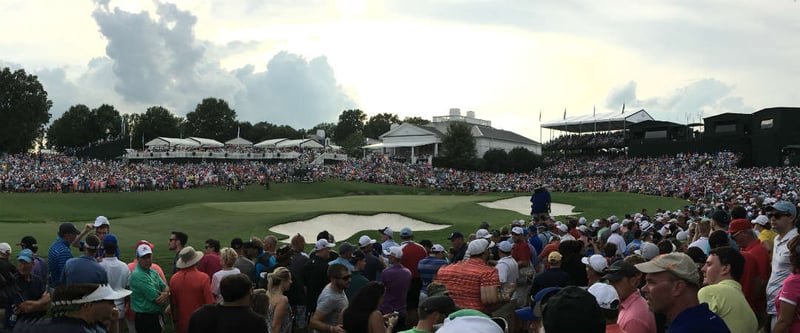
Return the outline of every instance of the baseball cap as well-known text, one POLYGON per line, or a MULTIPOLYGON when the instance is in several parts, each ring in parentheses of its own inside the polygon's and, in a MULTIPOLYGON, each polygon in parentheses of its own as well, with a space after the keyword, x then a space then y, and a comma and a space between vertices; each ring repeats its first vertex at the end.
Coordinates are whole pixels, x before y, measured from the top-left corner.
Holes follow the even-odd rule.
POLYGON ((603 278, 611 282, 616 282, 626 277, 632 277, 636 276, 639 272, 632 263, 628 262, 624 260, 619 260, 615 262, 608 268, 607 273, 603 278))
POLYGON ((445 250, 443 246, 439 244, 434 244, 431 248, 430 252, 434 252, 438 253, 441 252, 445 252, 445 250))
POLYGON ((359 250, 355 250, 357 251, 354 251, 352 256, 349 260, 349 262, 353 265, 355 265, 358 261, 366 258, 366 257, 363 251, 359 250))
POLYGON ((654 227, 655 226, 651 223, 647 221, 643 221, 642 223, 641 221, 640 227, 641 231, 648 231, 654 227))
POLYGON ((554 295, 562 288, 558 287, 547 287, 549 288, 544 288, 539 291, 531 298, 531 302, 532 306, 524 307, 516 310, 515 313, 520 319, 528 321, 532 321, 542 317, 542 309, 544 304, 548 301, 549 297, 554 295))
POLYGON ((610 230, 613 232, 619 230, 621 226, 619 223, 614 223, 610 226, 610 230))
POLYGON ((752 224, 748 221, 745 219, 737 219, 733 221, 732 221, 729 227, 728 232, 728 233, 732 235, 737 233, 738 232, 746 230, 752 230, 752 224))
POLYGON ((494 245, 488 241, 484 239, 477 239, 472 241, 468 243, 467 253, 471 256, 481 254, 485 252, 490 246, 494 245))
POLYGON ((432 296, 427 298, 421 303, 419 307, 422 312, 427 313, 439 312, 448 315, 453 312, 459 310, 450 296, 440 295, 438 296, 432 296))
POLYGON ((477 238, 484 239, 488 239, 492 237, 491 233, 486 229, 478 229, 475 234, 476 240, 477 238))
POLYGON ((674 274, 678 277, 685 280, 690 283, 697 285, 699 284, 699 275, 697 267, 692 259, 684 253, 678 252, 673 252, 671 253, 658 256, 647 262, 634 265, 638 270, 644 273, 656 273, 668 271, 674 274))
POLYGON ((99 216, 95 219, 94 223, 94 227, 96 228, 99 227, 103 225, 109 225, 109 220, 104 216, 99 216))
POLYGON ((405 227, 401 229, 400 236, 403 237, 409 237, 413 236, 413 232, 409 227, 405 227))
POLYGON ((588 292, 594 296, 600 308, 608 310, 618 310, 620 301, 618 294, 615 288, 607 283, 597 282, 588 288, 588 292))
POLYGON ((435 332, 440 333, 456 333, 471 332, 494 333, 502 333, 503 329, 488 316, 480 311, 472 309, 463 309, 451 313, 444 321, 442 326, 435 332))
POLYGON ((391 237, 393 236, 393 230, 389 227, 388 226, 378 230, 381 234, 391 237))
POLYGON ((452 240, 458 238, 464 238, 463 234, 457 231, 452 233, 451 233, 449 237, 448 236, 448 240, 452 240))
POLYGON ((359 244, 362 248, 370 244, 375 244, 377 241, 375 239, 371 239, 370 237, 366 235, 362 235, 359 239, 359 244))
POLYGON ((557 225, 557 228, 562 232, 567 232, 568 230, 568 226, 564 224, 561 224, 557 225))
POLYGON ((751 223, 756 224, 762 225, 762 226, 767 224, 768 222, 769 224, 769 218, 765 215, 760 215, 756 217, 751 223))
POLYGON ((34 258, 33 253, 30 249, 25 249, 19 252, 17 259, 22 260, 28 263, 29 263, 33 262, 34 258))
POLYGON ((318 239, 315 245, 315 249, 318 250, 320 250, 326 248, 331 248, 335 247, 335 244, 333 243, 329 243, 327 239, 318 239))
POLYGON ((524 234, 524 230, 522 228, 517 226, 512 228, 511 233, 514 234, 519 235, 524 234))
POLYGON ((107 244, 112 244, 116 246, 118 243, 117 237, 113 234, 108 234, 104 237, 103 242, 104 246, 107 244))
POLYGON ((68 234, 78 234, 80 233, 73 224, 68 222, 65 222, 60 225, 59 230, 59 235, 68 234))
POLYGON ((112 289, 109 285, 105 284, 101 285, 91 293, 79 299, 68 301, 72 304, 81 304, 95 302, 105 300, 116 300, 121 299, 130 295, 132 291, 124 289, 116 290, 112 289))
MULTIPOLYGON (((797 216, 797 210, 796 206, 791 203, 787 201, 780 201, 771 206, 771 210, 776 210, 790 214, 792 216, 797 216)), ((770 208, 767 209, 770 210, 770 208)))
POLYGON ((35 247, 39 244, 37 244, 37 240, 32 236, 24 236, 21 240, 17 245, 23 246, 26 248, 30 248, 35 247))
POLYGON ((0 253, 4 253, 10 255, 12 251, 10 244, 5 242, 1 242, 3 243, 0 243, 0 253))
POLYGON ((137 253, 137 257, 142 257, 149 254, 152 254, 152 250, 150 246, 147 244, 141 244, 139 245, 138 245, 136 253, 137 253))
POLYGON ((582 257, 581 262, 588 266, 596 272, 601 273, 605 272, 608 267, 608 263, 602 255, 596 254, 589 257, 582 257))
POLYGON ((511 242, 507 241, 503 241, 498 244, 498 248, 501 252, 508 253, 512 252, 513 246, 513 245, 511 242))
POLYGON ((394 257, 398 259, 401 259, 403 254, 402 249, 398 246, 393 246, 383 251, 385 255, 394 257))
POLYGON ((658 246, 654 244, 649 242, 643 242, 641 245, 639 250, 634 251, 635 254, 640 255, 646 260, 650 260, 655 257, 659 255, 659 251, 658 246))
POLYGON ((551 263, 557 263, 561 262, 562 258, 562 255, 557 251, 552 251, 548 256, 548 262, 551 263))
POLYGON ((578 223, 580 225, 585 225, 587 221, 588 220, 584 217, 580 217, 578 223))
POLYGON ((141 245, 143 244, 147 245, 152 249, 156 248, 155 247, 155 244, 153 244, 146 240, 140 240, 135 246, 135 248, 137 248, 141 245))

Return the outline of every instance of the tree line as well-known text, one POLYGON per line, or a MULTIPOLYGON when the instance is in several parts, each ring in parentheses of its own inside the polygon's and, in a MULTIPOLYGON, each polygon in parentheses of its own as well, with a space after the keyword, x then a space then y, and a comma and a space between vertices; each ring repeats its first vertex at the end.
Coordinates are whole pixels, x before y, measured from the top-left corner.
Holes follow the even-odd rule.
MULTIPOLYGON (((145 142, 157 137, 200 137, 223 141, 239 136, 254 142, 277 138, 300 139, 324 130, 327 139, 343 147, 349 156, 361 156, 367 138, 376 139, 391 129, 392 124, 411 123, 417 125, 428 125, 430 121, 417 117, 407 117, 401 120, 395 113, 381 113, 368 117, 361 109, 350 109, 342 111, 336 123, 321 123, 310 129, 296 129, 288 125, 279 125, 264 121, 253 123, 238 120, 236 112, 225 100, 213 97, 205 98, 183 117, 178 116, 163 106, 151 106, 142 113, 121 113, 113 105, 103 104, 94 108, 81 104, 73 105, 50 124, 52 101, 47 98, 48 94, 36 76, 28 74, 22 69, 12 71, 7 67, 0 70, 0 152, 13 153, 26 152, 35 147, 71 150, 104 141, 129 140, 132 149, 143 149, 145 142)), ((500 172, 529 170, 528 167, 541 165, 536 160, 536 155, 523 148, 515 149, 507 154, 501 150, 490 150, 481 158, 476 157, 475 140, 467 123, 450 123, 448 131, 442 139, 442 156, 433 163, 439 166, 500 172)))

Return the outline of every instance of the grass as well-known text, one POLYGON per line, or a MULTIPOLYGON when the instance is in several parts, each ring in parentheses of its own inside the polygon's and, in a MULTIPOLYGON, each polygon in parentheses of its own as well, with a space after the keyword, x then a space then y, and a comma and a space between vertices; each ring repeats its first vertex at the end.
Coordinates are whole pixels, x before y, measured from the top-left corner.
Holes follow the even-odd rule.
MULTIPOLYGON (((504 193, 474 194, 469 195, 421 191, 408 187, 349 182, 330 181, 322 183, 273 184, 269 191, 259 187, 250 187, 240 192, 227 192, 220 188, 155 192, 84 194, 0 194, 0 240, 15 244, 25 235, 35 235, 40 245, 40 255, 45 256, 56 235, 58 224, 64 221, 74 222, 79 229, 99 215, 106 215, 111 221, 111 232, 119 237, 123 261, 132 261, 134 244, 141 239, 146 239, 156 244, 153 259, 168 272, 174 253, 167 251, 167 239, 172 230, 183 231, 190 235, 189 244, 200 250, 205 239, 214 238, 227 245, 233 237, 267 236, 270 226, 292 221, 307 219, 328 213, 348 213, 370 215, 383 212, 397 213, 426 222, 453 225, 443 230, 415 233, 416 239, 430 239, 436 243, 449 244, 445 237, 452 231, 473 232, 481 221, 487 221, 494 227, 527 217, 516 212, 486 208, 476 203, 509 198, 515 195, 504 193)), ((638 211, 645 207, 652 212, 657 208, 674 210, 686 204, 683 200, 622 193, 552 193, 553 201, 573 205, 589 219, 638 211)), ((327 229, 336 235, 336 225, 322 225, 319 230, 327 229)), ((375 230, 364 230, 373 237, 379 236, 375 230)), ((357 242, 358 233, 350 242, 357 242)))

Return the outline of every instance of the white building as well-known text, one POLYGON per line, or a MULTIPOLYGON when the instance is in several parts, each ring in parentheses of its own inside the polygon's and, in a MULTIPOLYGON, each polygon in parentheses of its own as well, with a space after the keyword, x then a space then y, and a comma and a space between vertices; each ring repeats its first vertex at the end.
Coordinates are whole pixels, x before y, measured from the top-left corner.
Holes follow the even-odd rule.
POLYGON ((450 122, 458 121, 465 122, 471 126, 471 131, 476 143, 477 157, 482 157, 487 150, 498 148, 508 152, 517 147, 522 147, 540 156, 542 152, 542 144, 510 131, 493 128, 490 121, 475 118, 475 111, 468 111, 466 116, 461 116, 460 109, 452 108, 448 116, 435 116, 429 125, 423 126, 406 123, 399 125, 392 125, 391 129, 379 137, 381 142, 362 147, 373 151, 378 150, 396 159, 405 160, 415 163, 420 159, 432 162, 432 157, 438 157, 443 136, 447 131, 450 122))

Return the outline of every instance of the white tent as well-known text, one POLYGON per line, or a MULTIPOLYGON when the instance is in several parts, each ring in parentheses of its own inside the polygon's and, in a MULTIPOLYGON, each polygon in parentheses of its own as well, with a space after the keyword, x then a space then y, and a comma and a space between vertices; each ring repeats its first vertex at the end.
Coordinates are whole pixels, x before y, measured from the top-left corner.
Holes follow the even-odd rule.
POLYGON ((189 139, 198 143, 199 147, 207 148, 211 148, 224 147, 224 144, 216 140, 205 138, 194 137, 190 137, 189 139))
POLYGON ((596 114, 588 114, 569 117, 565 117, 561 120, 546 122, 541 125, 544 128, 576 133, 599 131, 622 130, 634 124, 645 121, 654 120, 645 109, 626 114, 617 112, 612 112, 596 114))
POLYGON ((296 139, 294 140, 288 140, 282 141, 276 144, 276 148, 286 148, 297 147, 302 148, 321 149, 325 147, 316 141, 312 139, 296 139))
POLYGON ((253 143, 250 141, 240 137, 239 137, 232 139, 225 142, 226 147, 227 146, 253 146, 253 143))
POLYGON ((273 139, 265 140, 261 142, 254 144, 254 147, 259 148, 276 148, 276 144, 277 144, 288 139, 283 138, 280 138, 278 139, 273 139))
POLYGON ((144 145, 147 147, 200 147, 200 143, 192 140, 176 138, 163 137, 159 137, 149 141, 144 145))

